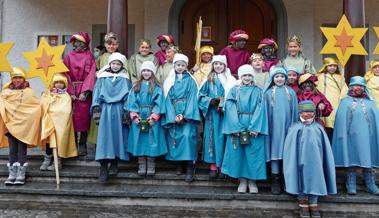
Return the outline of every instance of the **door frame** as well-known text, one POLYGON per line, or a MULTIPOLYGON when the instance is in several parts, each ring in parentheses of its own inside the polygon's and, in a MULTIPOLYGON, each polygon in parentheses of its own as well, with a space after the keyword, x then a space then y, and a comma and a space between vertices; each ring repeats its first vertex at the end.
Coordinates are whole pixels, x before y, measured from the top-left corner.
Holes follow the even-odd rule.
MULTIPOLYGON (((288 34, 288 19, 286 9, 283 0, 267 0, 270 4, 275 12, 276 22, 276 26, 277 30, 276 30, 279 49, 278 50, 278 55, 280 58, 285 56, 286 52, 286 46, 288 34)), ((179 20, 181 11, 187 0, 174 0, 170 8, 168 20, 168 33, 175 37, 176 42, 179 42, 179 36, 178 32, 180 28, 180 24, 179 20)))

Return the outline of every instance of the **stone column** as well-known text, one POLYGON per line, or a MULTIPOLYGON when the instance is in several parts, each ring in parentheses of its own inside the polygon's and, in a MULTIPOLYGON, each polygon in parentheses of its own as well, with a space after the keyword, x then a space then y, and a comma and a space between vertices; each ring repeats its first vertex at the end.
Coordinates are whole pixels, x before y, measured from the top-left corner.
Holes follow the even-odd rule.
MULTIPOLYGON (((365 0, 343 0, 343 12, 347 17, 347 18, 352 26, 353 27, 365 27, 365 0)), ((354 76, 364 76, 364 75, 366 71, 365 60, 365 56, 359 55, 352 55, 347 63, 345 67, 345 72, 346 82, 349 83, 351 77, 354 76)), ((364 46, 365 44, 364 36, 361 42, 364 46)))
POLYGON ((107 28, 107 32, 113 32, 117 34, 119 38, 119 52, 123 53, 126 57, 128 54, 127 55, 128 47, 128 13, 127 0, 108 0, 108 9, 107 28))

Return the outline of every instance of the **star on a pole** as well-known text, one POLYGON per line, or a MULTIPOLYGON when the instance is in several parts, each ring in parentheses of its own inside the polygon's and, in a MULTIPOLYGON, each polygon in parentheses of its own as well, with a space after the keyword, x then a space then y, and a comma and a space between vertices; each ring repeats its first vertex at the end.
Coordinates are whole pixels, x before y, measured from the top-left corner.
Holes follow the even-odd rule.
MULTIPOLYGON (((379 54, 379 41, 375 48, 373 52, 373 54, 379 54)), ((377 37, 379 40, 379 27, 373 27, 377 37)))
POLYGON ((14 45, 14 43, 10 42, 6 43, 0 43, 0 71, 5 72, 10 72, 12 71, 12 67, 7 59, 7 56, 10 50, 14 45))
POLYGON ((22 53, 29 63, 30 64, 29 69, 27 73, 26 78, 40 77, 42 81, 47 88, 50 83, 54 74, 57 73, 67 72, 68 68, 63 64, 61 57, 64 51, 65 45, 57 46, 53 47, 49 45, 45 38, 42 38, 38 46, 37 50, 29 52, 22 53))
POLYGON ((363 46, 360 41, 368 30, 368 28, 353 28, 350 24, 345 15, 343 15, 336 28, 332 28, 322 27, 320 28, 327 40, 326 44, 324 46, 320 52, 320 54, 335 54, 343 66, 345 66, 352 54, 353 55, 367 55, 367 52, 363 46))

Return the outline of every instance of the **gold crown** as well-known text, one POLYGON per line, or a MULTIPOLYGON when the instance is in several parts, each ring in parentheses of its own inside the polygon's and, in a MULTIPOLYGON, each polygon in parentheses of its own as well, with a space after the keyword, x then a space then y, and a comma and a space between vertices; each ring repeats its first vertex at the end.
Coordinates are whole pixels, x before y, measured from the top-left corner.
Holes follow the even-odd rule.
POLYGON ((300 47, 301 43, 301 38, 296 35, 292 35, 294 36, 288 38, 287 43, 288 45, 290 42, 294 42, 297 43, 300 47))
POLYGON ((251 62, 252 60, 256 59, 260 58, 258 59, 263 59, 263 57, 261 53, 252 53, 252 55, 250 57, 251 62))

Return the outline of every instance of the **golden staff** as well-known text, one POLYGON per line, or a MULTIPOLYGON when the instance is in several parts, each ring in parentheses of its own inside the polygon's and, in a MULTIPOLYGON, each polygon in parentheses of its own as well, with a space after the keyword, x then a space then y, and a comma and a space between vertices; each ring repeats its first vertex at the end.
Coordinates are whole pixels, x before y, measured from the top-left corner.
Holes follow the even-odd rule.
POLYGON ((200 15, 199 20, 196 24, 196 41, 195 45, 196 57, 196 64, 199 65, 201 61, 200 52, 201 44, 202 28, 202 20, 200 15))

